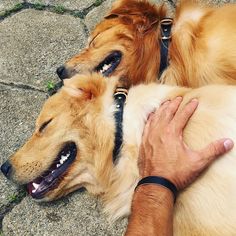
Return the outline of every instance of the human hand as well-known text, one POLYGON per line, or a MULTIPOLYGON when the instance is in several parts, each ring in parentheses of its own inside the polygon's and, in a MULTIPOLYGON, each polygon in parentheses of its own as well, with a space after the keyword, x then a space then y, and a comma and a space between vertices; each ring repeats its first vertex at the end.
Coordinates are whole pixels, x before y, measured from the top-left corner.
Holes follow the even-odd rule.
POLYGON ((213 142, 205 148, 199 151, 193 151, 183 142, 183 130, 192 115, 198 106, 198 101, 195 99, 190 102, 181 110, 179 108, 182 101, 182 97, 178 97, 170 101, 165 102, 160 108, 150 115, 143 133, 143 139, 140 151, 140 156, 139 165, 141 178, 148 176, 161 176, 171 181, 177 188, 179 190, 183 189, 192 183, 201 173, 205 169, 219 156, 227 152, 233 148, 234 144, 232 140, 228 139, 223 139, 213 142))

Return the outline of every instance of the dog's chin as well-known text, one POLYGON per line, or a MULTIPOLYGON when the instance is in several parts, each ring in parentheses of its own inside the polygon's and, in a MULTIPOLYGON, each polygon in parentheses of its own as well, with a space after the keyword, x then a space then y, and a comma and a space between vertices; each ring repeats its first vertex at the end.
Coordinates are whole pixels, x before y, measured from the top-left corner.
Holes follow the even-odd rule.
POLYGON ((49 168, 41 175, 37 178, 27 184, 27 188, 29 195, 31 195, 33 199, 43 201, 48 201, 52 200, 56 198, 53 193, 60 184, 62 181, 67 172, 68 168, 72 165, 76 158, 77 152, 77 148, 75 143, 73 142, 68 142, 63 145, 62 150, 58 153, 57 157, 49 168))

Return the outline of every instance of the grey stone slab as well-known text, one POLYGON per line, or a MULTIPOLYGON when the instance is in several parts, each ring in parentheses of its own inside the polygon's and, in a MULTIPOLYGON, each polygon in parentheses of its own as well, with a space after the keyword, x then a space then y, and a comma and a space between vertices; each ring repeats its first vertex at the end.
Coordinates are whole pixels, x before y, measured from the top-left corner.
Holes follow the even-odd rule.
POLYGON ((63 199, 53 203, 39 204, 35 202, 29 197, 26 198, 18 205, 4 218, 3 225, 3 230, 4 236, 17 236, 21 235, 28 236, 77 236, 109 236, 121 236, 125 229, 126 224, 126 220, 119 221, 116 224, 108 222, 101 211, 101 206, 99 201, 86 193, 75 193, 63 199))
MULTIPOLYGON (((11 87, 1 86, 0 87, 0 148, 0 165, 17 149, 21 146, 30 135, 34 127, 34 123, 42 104, 47 95, 39 92, 9 89, 11 87)), ((14 201, 14 197, 18 192, 18 187, 13 184, 9 181, 0 173, 0 217, 9 206, 9 202, 14 201)))
POLYGON ((86 16, 85 21, 85 23, 89 30, 91 32, 94 28, 103 18, 111 9, 112 5, 112 3, 116 1, 117 0, 107 0, 99 6, 90 11, 86 16))
MULTIPOLYGON (((86 25, 91 33, 94 28, 112 8, 112 4, 117 1, 115 0, 108 0, 104 2, 99 6, 90 11, 86 16, 85 21, 86 25)), ((158 4, 162 4, 165 3, 168 9, 169 16, 173 11, 174 10, 173 7, 168 0, 163 1, 159 0, 151 0, 150 2, 158 4)))
POLYGON ((33 3, 41 3, 45 5, 56 6, 62 6, 66 8, 66 9, 75 10, 82 10, 91 7, 95 2, 96 4, 97 0, 28 0, 28 2, 33 3))
POLYGON ((24 10, 6 19, 0 23, 0 80, 3 80, 7 82, 20 82, 26 84, 33 85, 42 88, 46 88, 46 82, 50 80, 59 81, 55 73, 57 67, 63 63, 82 48, 83 48, 86 40, 86 36, 84 30, 84 26, 81 20, 68 15, 60 15, 46 11, 24 10))
POLYGON ((14 8, 15 5, 23 2, 23 0, 1 0, 0 3, 0 15, 6 11, 7 10, 14 8))
POLYGON ((218 6, 228 3, 236 3, 236 0, 206 0, 208 1, 204 0, 200 0, 204 3, 206 3, 212 5, 220 5, 218 6))
MULTIPOLYGON (((236 0, 199 0, 199 2, 202 2, 200 3, 211 5, 215 5, 219 6, 227 3, 236 3, 236 0)), ((179 1, 180 0, 172 0, 173 2, 177 4, 179 1)))

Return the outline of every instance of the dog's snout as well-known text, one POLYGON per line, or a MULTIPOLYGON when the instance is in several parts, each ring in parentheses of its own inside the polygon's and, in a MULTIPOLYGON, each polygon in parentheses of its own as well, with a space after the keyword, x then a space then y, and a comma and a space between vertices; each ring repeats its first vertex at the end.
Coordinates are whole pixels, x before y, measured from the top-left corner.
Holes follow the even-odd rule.
POLYGON ((56 72, 60 79, 63 80, 67 78, 68 78, 68 74, 67 70, 65 66, 61 66, 57 68, 56 72))
POLYGON ((1 166, 1 170, 4 175, 8 178, 9 178, 12 170, 12 166, 9 161, 7 161, 1 166))

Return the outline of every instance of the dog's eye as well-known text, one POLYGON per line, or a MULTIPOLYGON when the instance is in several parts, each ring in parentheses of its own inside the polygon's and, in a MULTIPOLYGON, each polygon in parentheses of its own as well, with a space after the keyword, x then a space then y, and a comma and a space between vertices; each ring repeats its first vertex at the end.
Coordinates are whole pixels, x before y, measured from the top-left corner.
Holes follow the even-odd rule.
POLYGON ((40 126, 39 130, 40 134, 47 126, 52 120, 51 118, 50 120, 49 120, 45 122, 40 126))

